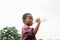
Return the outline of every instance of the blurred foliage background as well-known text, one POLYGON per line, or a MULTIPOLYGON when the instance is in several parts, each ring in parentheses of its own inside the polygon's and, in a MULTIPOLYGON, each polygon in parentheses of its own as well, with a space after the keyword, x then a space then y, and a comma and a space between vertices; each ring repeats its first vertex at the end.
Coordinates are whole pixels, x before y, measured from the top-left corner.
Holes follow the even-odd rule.
POLYGON ((18 30, 14 27, 8 27, 8 26, 0 30, 0 40, 21 40, 21 36, 18 32, 18 30))

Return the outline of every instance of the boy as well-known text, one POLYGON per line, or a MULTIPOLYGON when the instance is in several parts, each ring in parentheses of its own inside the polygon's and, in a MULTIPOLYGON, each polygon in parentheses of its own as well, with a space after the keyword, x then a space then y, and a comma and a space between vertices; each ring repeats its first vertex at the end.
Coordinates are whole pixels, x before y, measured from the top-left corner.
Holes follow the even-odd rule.
POLYGON ((22 29, 22 40, 36 40, 36 37, 35 36, 37 32, 41 22, 40 19, 41 18, 37 18, 36 20, 37 24, 35 28, 34 29, 29 27, 32 26, 33 22, 33 18, 31 14, 29 13, 25 13, 22 18, 24 25, 22 29))

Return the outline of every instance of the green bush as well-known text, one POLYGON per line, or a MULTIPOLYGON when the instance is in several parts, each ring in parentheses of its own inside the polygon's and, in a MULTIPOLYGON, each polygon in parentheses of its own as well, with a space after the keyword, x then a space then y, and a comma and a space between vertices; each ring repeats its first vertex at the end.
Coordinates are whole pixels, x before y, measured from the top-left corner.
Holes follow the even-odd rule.
POLYGON ((15 27, 6 27, 1 30, 0 31, 0 40, 21 40, 21 35, 20 35, 15 27))

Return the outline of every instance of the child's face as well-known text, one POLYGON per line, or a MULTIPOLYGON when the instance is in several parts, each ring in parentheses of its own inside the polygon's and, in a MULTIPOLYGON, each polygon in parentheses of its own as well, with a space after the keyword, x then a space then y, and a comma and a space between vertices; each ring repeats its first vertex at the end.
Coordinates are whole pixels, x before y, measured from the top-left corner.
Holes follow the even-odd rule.
POLYGON ((33 23, 33 17, 30 15, 29 14, 25 20, 25 23, 29 26, 31 26, 33 23))

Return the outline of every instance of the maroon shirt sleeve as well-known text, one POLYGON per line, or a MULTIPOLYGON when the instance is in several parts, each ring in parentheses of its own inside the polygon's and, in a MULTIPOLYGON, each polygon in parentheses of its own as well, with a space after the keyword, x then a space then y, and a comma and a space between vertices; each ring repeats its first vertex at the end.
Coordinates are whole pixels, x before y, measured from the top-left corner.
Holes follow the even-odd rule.
POLYGON ((23 33, 25 36, 33 36, 33 28, 24 28, 23 33))
POLYGON ((33 35, 33 28, 28 27, 24 27, 26 28, 23 28, 22 33, 23 38, 21 39, 26 40, 31 40, 35 39, 35 35, 33 35))

